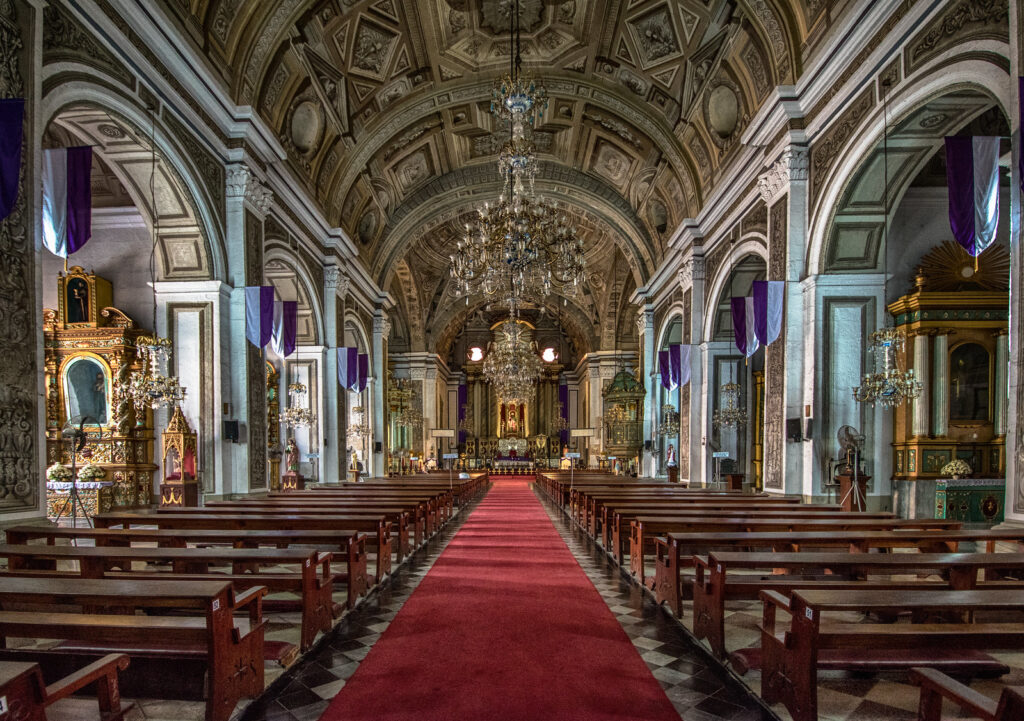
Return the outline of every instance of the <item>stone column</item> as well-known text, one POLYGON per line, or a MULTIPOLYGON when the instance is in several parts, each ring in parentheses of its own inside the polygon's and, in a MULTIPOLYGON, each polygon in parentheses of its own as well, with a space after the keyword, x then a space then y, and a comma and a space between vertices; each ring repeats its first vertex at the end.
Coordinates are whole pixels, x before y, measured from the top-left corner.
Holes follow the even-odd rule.
POLYGON ((1011 256, 1010 285, 1010 320, 1008 344, 1008 395, 1006 437, 1006 520, 1015 525, 1024 525, 1024 424, 1020 417, 1024 410, 1024 315, 1024 277, 1024 249, 1021 245, 1021 224, 1022 223, 1020 161, 1024 149, 1020 116, 1016 110, 1020 105, 1018 77, 1024 76, 1024 10, 1021 0, 1009 2, 1010 88, 1007 97, 1012 149, 1010 168, 1010 235, 1009 244, 1011 256))
POLYGON ((935 336, 933 348, 933 372, 932 383, 931 434, 936 437, 945 437, 948 431, 949 417, 949 403, 948 394, 949 374, 948 337, 949 331, 941 331, 935 336))
POLYGON ((930 375, 929 348, 931 343, 930 334, 926 332, 920 332, 913 337, 913 368, 916 379, 923 385, 921 394, 913 403, 913 415, 912 434, 916 437, 928 436, 930 424, 930 406, 929 402, 931 390, 929 379, 930 375))
POLYGON ((425 456, 429 458, 429 450, 433 444, 436 459, 440 465, 440 452, 437 445, 437 441, 432 437, 432 431, 438 427, 437 412, 437 399, 438 371, 436 367, 428 367, 424 369, 422 389, 423 416, 424 420, 422 429, 423 437, 423 449, 425 456))
POLYGON ((340 387, 337 376, 337 348, 344 343, 344 317, 338 315, 339 303, 343 302, 339 296, 347 293, 349 278, 335 263, 324 267, 324 306, 323 311, 325 346, 323 389, 325 416, 322 424, 325 443, 321 453, 321 477, 325 482, 334 483, 345 480, 344 474, 347 467, 345 460, 345 417, 341 412, 345 393, 340 387))
POLYGON ((688 424, 688 478, 691 485, 696 487, 704 484, 706 467, 704 459, 706 425, 703 413, 704 356, 703 349, 704 339, 703 334, 705 307, 705 262, 702 248, 695 246, 689 259, 685 260, 680 283, 689 283, 691 302, 690 318, 683 321, 689 323, 688 334, 684 328, 684 337, 692 345, 690 362, 691 376, 689 387, 689 405, 687 409, 680 408, 680 425, 688 424))
POLYGON ((598 359, 590 359, 587 370, 588 392, 588 426, 593 429, 594 435, 589 439, 588 446, 591 466, 596 468, 597 464, 596 456, 603 452, 603 439, 602 416, 603 412, 601 371, 598 359))
POLYGON ((813 399, 815 391, 813 333, 805 333, 807 323, 802 284, 807 241, 808 173, 808 152, 805 145, 789 145, 778 160, 759 177, 759 189, 769 211, 769 256, 767 274, 769 280, 786 281, 785 312, 781 337, 766 348, 765 365, 764 450, 764 490, 812 495, 815 486, 812 444, 786 443, 785 438, 785 422, 787 418, 803 418, 805 399, 813 399))
POLYGON ((226 185, 226 241, 229 283, 232 287, 227 342, 221 345, 229 348, 230 402, 234 419, 239 420, 239 443, 233 445, 231 454, 224 454, 231 470, 223 476, 223 484, 215 489, 217 496, 268 489, 267 468, 267 417, 265 353, 247 341, 245 334, 245 286, 263 285, 263 224, 272 202, 272 194, 244 163, 228 166, 226 185))
POLYGON ((641 467, 639 472, 641 476, 651 473, 652 464, 655 457, 653 446, 647 450, 647 445, 654 437, 654 432, 658 397, 654 379, 656 364, 654 307, 648 303, 638 314, 637 323, 642 360, 641 378, 646 390, 644 409, 643 437, 645 450, 641 453, 641 467))
POLYGON ((372 448, 375 472, 379 475, 385 475, 387 471, 385 464, 385 452, 387 445, 385 418, 385 394, 387 375, 386 345, 391 326, 387 315, 381 308, 374 312, 373 323, 372 358, 374 382, 373 393, 373 443, 372 448))
POLYGON ((1009 337, 1007 330, 1003 330, 996 334, 994 410, 993 411, 994 427, 994 435, 999 436, 1005 436, 1007 432, 1008 381, 1009 337))
POLYGON ((7 49, 0 53, 0 98, 25 98, 21 165, 17 199, 11 212, 0 224, 0 296, 3 300, 3 321, 0 328, 0 404, 3 410, 0 425, 0 524, 39 517, 45 514, 45 478, 46 456, 43 413, 44 383, 43 341, 40 327, 41 311, 41 251, 36 222, 40 200, 39 180, 42 121, 37 115, 41 94, 42 2, 15 1, 0 3, 0 46, 7 49))

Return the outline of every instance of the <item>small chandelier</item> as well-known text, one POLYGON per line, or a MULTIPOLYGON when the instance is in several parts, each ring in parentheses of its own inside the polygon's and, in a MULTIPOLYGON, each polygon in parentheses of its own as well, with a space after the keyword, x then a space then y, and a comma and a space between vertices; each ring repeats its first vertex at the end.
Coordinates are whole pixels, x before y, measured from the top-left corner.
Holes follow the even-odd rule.
POLYGON ((424 419, 421 411, 413 405, 403 408, 396 420, 397 424, 411 430, 422 427, 424 419))
POLYGON ((554 430, 561 432, 569 430, 569 423, 567 418, 565 417, 563 404, 559 402, 555 407, 555 418, 553 422, 554 430))
POLYGON ((364 407, 360 406, 352 407, 352 421, 347 430, 347 436, 359 440, 369 437, 370 430, 364 407))
POLYGON ((503 337, 497 342, 484 360, 483 373, 486 380, 491 384, 499 398, 507 402, 522 402, 532 396, 534 387, 541 375, 543 367, 539 356, 523 334, 520 324, 513 315, 502 326, 503 337))
POLYGON ((721 396, 722 407, 714 411, 712 419, 713 426, 717 428, 731 428, 747 424, 748 419, 746 409, 740 406, 740 385, 736 383, 727 383, 721 386, 721 396))
POLYGON ((469 408, 468 404, 463 404, 461 407, 461 413, 462 417, 457 426, 458 431, 466 433, 472 432, 473 428, 473 420, 469 412, 469 408))
POLYGON ((307 388, 303 383, 293 382, 288 387, 289 406, 284 412, 282 416, 284 423, 288 426, 294 428, 311 426, 313 419, 312 412, 306 405, 307 388))
POLYGON ((679 434, 680 426, 680 415, 672 404, 664 404, 661 410, 661 421, 658 427, 658 435, 663 436, 675 437, 679 434))
POLYGON ((129 382, 128 393, 134 405, 137 424, 141 425, 144 421, 146 408, 156 409, 179 405, 183 402, 185 395, 185 388, 179 385, 177 377, 164 375, 163 371, 171 356, 171 340, 155 336, 141 336, 136 342, 136 352, 141 362, 141 369, 132 375, 129 382))
POLYGON ((852 389, 855 401, 873 406, 877 404, 886 409, 901 405, 904 401, 919 398, 923 388, 922 383, 916 380, 913 369, 905 371, 900 369, 896 354, 905 346, 905 334, 895 327, 887 327, 870 333, 868 352, 873 357, 874 371, 864 375, 860 385, 852 389))

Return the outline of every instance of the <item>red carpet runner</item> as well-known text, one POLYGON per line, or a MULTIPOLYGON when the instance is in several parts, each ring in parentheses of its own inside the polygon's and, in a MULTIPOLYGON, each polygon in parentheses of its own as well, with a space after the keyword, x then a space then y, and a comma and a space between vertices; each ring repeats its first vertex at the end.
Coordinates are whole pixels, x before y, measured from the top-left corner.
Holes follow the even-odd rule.
POLYGON ((320 721, 363 720, 415 721, 433 720, 472 721, 613 720, 678 721, 679 716, 619 624, 564 543, 525 480, 498 480, 409 598, 353 676, 324 713, 320 721))

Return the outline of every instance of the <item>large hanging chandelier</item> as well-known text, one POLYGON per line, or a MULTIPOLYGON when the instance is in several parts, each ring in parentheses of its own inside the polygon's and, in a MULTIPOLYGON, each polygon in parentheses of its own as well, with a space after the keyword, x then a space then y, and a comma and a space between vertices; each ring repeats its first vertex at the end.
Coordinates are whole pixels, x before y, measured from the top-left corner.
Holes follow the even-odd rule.
POLYGON ((137 425, 143 425, 146 408, 154 409, 178 406, 184 401, 186 389, 180 385, 177 377, 164 375, 165 369, 169 367, 172 351, 171 340, 156 335, 157 318, 156 271, 156 246, 159 236, 160 215, 157 210, 155 194, 156 168, 155 115, 151 109, 151 158, 151 172, 149 182, 150 199, 153 216, 152 246, 150 260, 150 273, 153 292, 152 321, 153 335, 139 337, 136 342, 136 354, 142 365, 129 379, 128 394, 133 403, 137 425))
POLYGON ((347 430, 347 436, 360 441, 369 437, 370 430, 364 407, 360 406, 352 407, 351 422, 347 430))
POLYGON ((495 344, 484 360, 483 369, 484 377, 493 387, 497 396, 505 402, 522 402, 533 396, 533 390, 541 375, 543 366, 540 358, 535 349, 524 335, 521 324, 512 317, 502 326, 503 335, 495 344))
POLYGON ((916 380, 913 369, 905 371, 900 369, 897 354, 905 346, 905 335, 899 328, 887 327, 870 333, 868 352, 872 357, 874 370, 864 375, 861 384, 853 389, 853 397, 858 402, 890 408, 900 405, 905 401, 919 398, 923 388, 922 383, 916 380))
POLYGON ((661 421, 658 427, 658 435, 673 437, 679 435, 680 426, 679 422, 680 418, 679 414, 676 409, 672 404, 664 404, 661 410, 661 421))
POLYGON ((509 123, 512 128, 524 131, 528 127, 533 127, 538 119, 542 118, 547 105, 546 91, 542 85, 528 73, 522 71, 520 32, 521 9, 519 0, 505 3, 509 16, 510 45, 515 49, 510 54, 509 73, 497 80, 492 90, 491 110, 499 120, 509 123))
POLYGON ((141 424, 146 408, 156 409, 179 405, 185 398, 185 388, 179 385, 177 377, 163 375, 171 354, 171 343, 169 339, 153 336, 141 336, 136 342, 136 352, 141 362, 141 368, 130 377, 128 391, 134 406, 137 422, 141 424))
POLYGON ((294 382, 288 385, 288 393, 289 405, 282 415, 282 419, 287 426, 294 428, 311 426, 313 419, 312 413, 306 402, 307 388, 303 383, 294 382))
MULTIPOLYGON (((887 409, 900 405, 907 400, 913 400, 920 396, 923 386, 915 377, 913 369, 904 371, 900 368, 897 355, 904 347, 906 338, 902 330, 887 325, 871 333, 867 351, 872 358, 873 370, 863 376, 861 384, 851 390, 855 401, 873 406, 878 404, 887 409)), ((888 167, 887 82, 883 82, 883 223, 883 241, 882 245, 883 263, 883 298, 887 297, 888 212, 888 167)))
POLYGON ((746 425, 748 419, 746 409, 740 405, 740 384, 730 382, 721 386, 720 392, 721 407, 715 410, 712 417, 713 426, 717 428, 731 428, 746 425))

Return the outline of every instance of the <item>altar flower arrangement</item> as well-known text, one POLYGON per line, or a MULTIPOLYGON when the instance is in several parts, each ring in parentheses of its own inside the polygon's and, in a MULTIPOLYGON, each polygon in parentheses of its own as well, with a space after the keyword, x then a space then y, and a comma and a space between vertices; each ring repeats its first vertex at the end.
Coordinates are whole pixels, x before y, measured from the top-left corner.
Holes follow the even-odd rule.
POLYGON ((57 461, 46 470, 46 477, 48 481, 57 482, 69 482, 72 476, 71 470, 66 466, 57 461))
POLYGON ((944 476, 950 476, 955 479, 971 474, 972 470, 968 463, 962 459, 955 459, 942 467, 940 473, 944 476))
POLYGON ((78 473, 78 480, 84 482, 97 480, 103 478, 106 472, 103 468, 95 464, 89 463, 81 468, 78 473))

